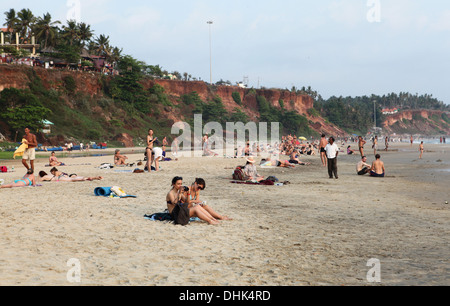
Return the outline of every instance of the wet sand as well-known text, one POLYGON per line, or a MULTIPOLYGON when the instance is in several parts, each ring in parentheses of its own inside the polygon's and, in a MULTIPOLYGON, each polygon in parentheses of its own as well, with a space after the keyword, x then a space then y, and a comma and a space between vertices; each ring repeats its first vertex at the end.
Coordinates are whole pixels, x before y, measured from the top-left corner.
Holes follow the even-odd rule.
MULTIPOLYGON (((423 159, 419 160, 418 145, 392 144, 389 152, 379 151, 386 166, 387 178, 357 177, 355 168, 360 156, 340 155, 338 161, 339 180, 330 180, 317 155, 300 158, 312 164, 291 168, 257 169, 264 176, 272 175, 291 184, 280 186, 256 186, 230 183, 232 168, 245 163, 243 159, 213 158, 184 158, 160 164, 163 171, 139 174, 122 171, 134 168, 97 169, 102 162, 112 162, 112 156, 58 158, 70 166, 58 167, 64 172, 87 176, 102 175, 103 181, 71 183, 41 183, 43 186, 0 190, 0 285, 88 285, 229 286, 268 285, 272 286, 325 285, 450 285, 450 205, 444 203, 450 200, 448 184, 450 180, 450 145, 426 145, 423 159), (206 179, 206 188, 200 195, 213 209, 234 219, 211 227, 203 222, 193 222, 185 227, 145 219, 143 215, 163 211, 171 179, 175 176, 182 176, 186 185, 198 177, 206 179), (128 194, 137 195, 135 199, 102 198, 94 196, 95 187, 121 186, 128 194), (68 262, 72 257, 80 261, 82 283, 70 283, 67 278, 68 262), (367 280, 368 262, 372 257, 380 261, 381 283, 371 283, 367 280)), ((19 161, 1 161, 2 165, 15 165, 16 172, 0 174, 7 184, 25 174, 19 161)), ((130 150, 122 149, 132 162, 142 159, 143 154, 131 154, 130 150)), ((44 159, 36 160, 36 170, 49 170, 44 159)), ((370 146, 365 145, 369 163, 374 159, 370 146)))

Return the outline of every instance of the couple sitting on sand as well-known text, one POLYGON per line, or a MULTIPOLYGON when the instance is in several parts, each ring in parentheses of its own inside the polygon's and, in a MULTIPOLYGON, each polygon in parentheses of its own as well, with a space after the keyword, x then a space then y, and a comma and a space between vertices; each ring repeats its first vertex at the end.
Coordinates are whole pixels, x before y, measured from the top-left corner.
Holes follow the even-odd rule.
POLYGON ((366 163, 367 159, 367 157, 366 156, 362 156, 361 160, 357 165, 356 170, 358 175, 364 175, 370 172, 370 176, 375 177, 384 177, 385 175, 385 170, 384 163, 380 160, 381 156, 377 153, 375 157, 376 159, 372 164, 371 166, 366 163))
POLYGON ((182 177, 176 177, 172 178, 172 188, 169 192, 166 197, 167 206, 170 214, 173 217, 172 213, 177 203, 181 203, 188 204, 189 213, 190 217, 197 217, 204 221, 205 221, 212 225, 216 225, 219 224, 219 220, 231 220, 230 218, 221 215, 217 213, 210 207, 200 200, 200 190, 204 190, 206 186, 205 181, 201 178, 196 178, 194 182, 190 187, 184 186, 182 177))

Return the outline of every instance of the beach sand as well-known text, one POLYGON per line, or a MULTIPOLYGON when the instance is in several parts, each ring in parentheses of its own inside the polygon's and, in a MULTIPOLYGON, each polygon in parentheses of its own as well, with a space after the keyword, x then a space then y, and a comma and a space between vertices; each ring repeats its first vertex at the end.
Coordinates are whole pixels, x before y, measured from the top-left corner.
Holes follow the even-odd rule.
MULTIPOLYGON (((280 186, 256 186, 229 183, 234 166, 245 164, 244 159, 217 158, 187 158, 161 163, 162 171, 142 174, 114 170, 129 170, 133 168, 98 169, 102 162, 112 162, 112 156, 72 158, 58 158, 69 165, 58 168, 64 172, 87 176, 102 175, 103 181, 71 183, 40 183, 44 186, 0 190, 0 285, 93 285, 222 286, 377 285, 450 285, 450 205, 444 203, 450 200, 450 145, 426 145, 423 159, 419 160, 418 145, 400 144, 391 144, 390 152, 379 151, 386 166, 387 178, 357 177, 355 168, 360 156, 340 155, 338 161, 339 180, 330 179, 318 156, 301 157, 312 165, 291 168, 258 169, 263 176, 273 175, 291 184, 280 186), (182 176, 186 185, 191 184, 197 176, 206 179, 206 188, 200 195, 215 210, 234 219, 213 227, 203 222, 193 222, 185 227, 157 221, 146 220, 143 215, 164 211, 165 199, 173 176, 182 176), (96 197, 93 192, 95 187, 121 186, 127 193, 138 197, 125 199, 96 197), (66 265, 71 258, 79 260, 81 271, 81 283, 70 283, 66 275, 73 266, 66 265), (372 267, 366 265, 371 258, 379 260, 381 283, 369 283, 367 275, 372 267)), ((1 161, 2 165, 15 165, 16 172, 0 174, 7 184, 25 173, 19 161, 1 161)), ((130 149, 121 149, 131 162, 143 159, 143 154, 131 154, 130 149)), ((36 163, 36 171, 51 169, 44 166, 49 160, 40 158, 36 163)), ((370 147, 365 145, 369 163, 374 159, 370 147)))

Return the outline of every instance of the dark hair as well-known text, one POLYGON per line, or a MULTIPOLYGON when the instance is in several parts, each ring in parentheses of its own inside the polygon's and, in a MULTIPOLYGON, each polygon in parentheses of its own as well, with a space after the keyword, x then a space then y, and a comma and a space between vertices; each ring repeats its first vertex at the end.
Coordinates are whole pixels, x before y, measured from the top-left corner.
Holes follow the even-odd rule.
POLYGON ((55 167, 53 167, 50 171, 50 173, 54 171, 58 171, 59 170, 55 167))
POLYGON ((197 182, 197 185, 203 185, 203 189, 207 188, 206 187, 206 184, 203 178, 196 178, 195 181, 196 184, 197 182))
POLYGON ((376 154, 375 157, 376 159, 380 159, 381 158, 380 154, 376 154))
POLYGON ((322 134, 321 137, 325 137, 325 134, 322 134))
POLYGON ((177 176, 173 178, 172 181, 172 185, 175 185, 176 182, 180 180, 184 180, 182 179, 184 178, 177 176))
POLYGON ((46 176, 48 174, 44 171, 40 171, 39 174, 40 177, 46 176))

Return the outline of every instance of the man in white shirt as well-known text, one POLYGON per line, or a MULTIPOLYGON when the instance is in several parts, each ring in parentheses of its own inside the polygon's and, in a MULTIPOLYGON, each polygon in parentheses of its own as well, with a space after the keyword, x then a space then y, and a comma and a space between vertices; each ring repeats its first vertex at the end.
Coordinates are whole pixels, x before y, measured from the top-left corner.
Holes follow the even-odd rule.
POLYGON ((333 173, 336 179, 338 179, 337 168, 337 158, 339 151, 339 149, 335 142, 335 139, 332 137, 330 137, 326 146, 325 149, 327 157, 327 162, 329 178, 332 179, 333 177, 333 173))

